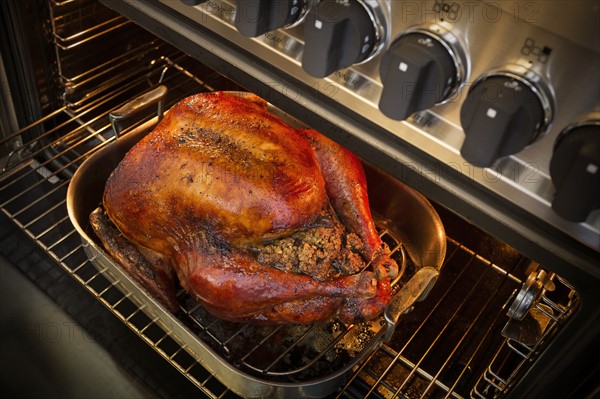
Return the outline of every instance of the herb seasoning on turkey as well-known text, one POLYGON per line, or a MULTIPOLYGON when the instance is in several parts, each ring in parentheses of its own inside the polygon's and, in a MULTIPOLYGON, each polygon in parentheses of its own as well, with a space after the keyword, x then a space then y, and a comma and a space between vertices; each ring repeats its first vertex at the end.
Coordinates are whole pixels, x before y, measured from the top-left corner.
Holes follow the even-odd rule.
POLYGON ((272 323, 312 323, 337 317, 346 323, 376 318, 390 301, 390 281, 397 273, 397 266, 377 234, 369 209, 364 172, 356 156, 315 131, 292 128, 267 110, 267 103, 254 95, 240 96, 217 92, 190 96, 173 106, 156 128, 131 149, 108 179, 103 198, 103 207, 93 212, 90 218, 92 226, 108 252, 155 296, 169 307, 175 310, 174 278, 214 316, 233 321, 272 323))

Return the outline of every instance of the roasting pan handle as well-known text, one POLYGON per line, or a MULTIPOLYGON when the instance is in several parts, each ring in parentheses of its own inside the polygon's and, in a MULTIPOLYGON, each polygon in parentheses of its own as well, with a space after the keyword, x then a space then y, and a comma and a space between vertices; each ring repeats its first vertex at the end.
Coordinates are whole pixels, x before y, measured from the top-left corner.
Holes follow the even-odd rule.
POLYGON ((435 283, 439 274, 438 270, 430 266, 426 266, 418 270, 412 278, 404 285, 387 306, 384 312, 384 316, 387 324, 384 338, 384 342, 388 342, 391 338, 398 322, 401 316, 412 310, 414 303, 423 300, 427 295, 435 283))
POLYGON ((152 105, 158 103, 157 108, 157 114, 159 121, 162 119, 163 113, 163 105, 164 99, 167 93, 167 87, 164 85, 160 85, 152 90, 135 98, 119 108, 109 113, 109 118, 114 131, 117 138, 120 137, 120 134, 124 128, 123 122, 133 116, 152 105))

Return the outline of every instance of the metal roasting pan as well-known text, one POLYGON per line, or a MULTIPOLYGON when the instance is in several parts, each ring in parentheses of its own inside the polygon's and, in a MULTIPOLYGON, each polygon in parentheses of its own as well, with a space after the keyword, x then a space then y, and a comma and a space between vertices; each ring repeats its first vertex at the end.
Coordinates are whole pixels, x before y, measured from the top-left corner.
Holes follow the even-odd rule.
MULTIPOLYGON (((235 366, 204 340, 179 318, 154 299, 108 255, 96 239, 90 228, 88 219, 91 212, 100 205, 106 180, 130 148, 157 125, 158 116, 132 130, 90 156, 77 170, 70 183, 67 194, 67 204, 69 217, 80 235, 87 255, 98 270, 102 272, 149 317, 170 333, 171 337, 212 374, 232 391, 241 396, 250 398, 269 397, 298 397, 317 398, 327 396, 343 385, 354 367, 380 344, 389 340, 401 316, 411 310, 415 302, 423 300, 435 282, 444 259, 446 250, 446 238, 444 228, 438 215, 426 198, 404 184, 376 169, 365 165, 371 208, 374 214, 378 215, 378 227, 391 230, 401 241, 403 254, 411 260, 413 275, 403 277, 392 301, 388 306, 377 326, 381 326, 361 348, 360 352, 336 370, 300 381, 281 381, 251 374, 235 366)), ((305 127, 302 123, 269 104, 269 110, 294 127, 305 127)), ((246 93, 236 92, 240 96, 246 93)))

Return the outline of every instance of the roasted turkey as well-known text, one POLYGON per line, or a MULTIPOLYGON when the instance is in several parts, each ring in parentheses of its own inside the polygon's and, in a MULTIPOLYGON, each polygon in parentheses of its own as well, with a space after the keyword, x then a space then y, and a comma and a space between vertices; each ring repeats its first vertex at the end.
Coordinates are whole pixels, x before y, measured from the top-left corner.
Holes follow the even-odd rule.
POLYGON ((267 102, 255 96, 215 92, 195 95, 184 99, 171 108, 157 127, 131 149, 106 181, 102 207, 90 215, 91 225, 108 253, 153 295, 171 309, 176 310, 175 280, 213 315, 230 321, 273 323, 311 323, 337 318, 345 322, 356 322, 378 317, 390 300, 390 280, 398 273, 398 267, 377 232, 370 212, 363 167, 355 155, 314 130, 292 128, 267 110, 267 102))

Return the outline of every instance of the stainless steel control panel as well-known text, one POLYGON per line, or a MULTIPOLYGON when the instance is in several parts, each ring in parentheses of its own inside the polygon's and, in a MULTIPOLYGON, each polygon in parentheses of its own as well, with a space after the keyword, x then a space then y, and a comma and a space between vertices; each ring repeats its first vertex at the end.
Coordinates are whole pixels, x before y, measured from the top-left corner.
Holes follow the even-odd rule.
MULTIPOLYGON (((321 1, 196 1, 160 0, 168 7, 254 54, 273 66, 301 80, 325 96, 369 119, 393 135, 420 148, 439 161, 532 214, 543 219, 590 247, 600 251, 600 163, 597 144, 600 140, 600 28, 600 3, 593 1, 466 1, 442 0, 420 1, 325 0, 321 1), (551 167, 556 150, 563 152, 551 167), (552 204, 560 196, 561 206, 552 204), (579 210, 572 213, 570 203, 579 210)), ((412 165, 413 170, 443 184, 447 176, 421 165, 412 165)), ((273 84, 270 88, 301 102, 303 94, 293 88, 273 84)))

